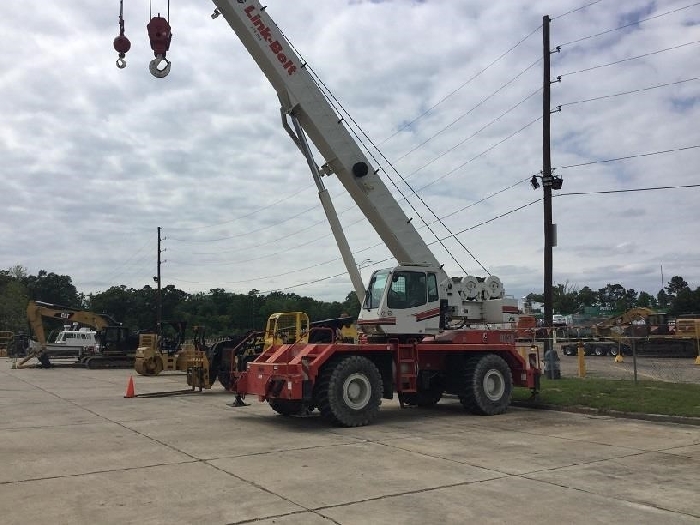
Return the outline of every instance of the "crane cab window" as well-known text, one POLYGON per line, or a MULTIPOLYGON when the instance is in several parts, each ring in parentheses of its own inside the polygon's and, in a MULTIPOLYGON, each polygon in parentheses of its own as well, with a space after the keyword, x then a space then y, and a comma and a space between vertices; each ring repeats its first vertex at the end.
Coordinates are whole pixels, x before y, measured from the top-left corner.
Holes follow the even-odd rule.
POLYGON ((428 285, 428 302, 434 302, 439 300, 439 294, 436 275, 433 273, 429 273, 428 276, 427 287, 428 285))
POLYGON ((395 309, 409 308, 413 308, 425 305, 427 301, 428 289, 426 276, 425 272, 397 271, 392 274, 391 284, 387 296, 387 307, 395 309))
POLYGON ((372 309, 379 308, 380 301, 385 289, 389 270, 379 270, 374 273, 371 279, 366 293, 363 307, 367 309, 372 309))

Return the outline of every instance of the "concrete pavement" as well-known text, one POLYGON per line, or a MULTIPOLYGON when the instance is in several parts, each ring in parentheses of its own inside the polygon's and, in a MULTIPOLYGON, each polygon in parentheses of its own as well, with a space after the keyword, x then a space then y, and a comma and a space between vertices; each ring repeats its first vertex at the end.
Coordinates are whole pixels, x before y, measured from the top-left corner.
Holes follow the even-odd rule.
MULTIPOLYGON (((682 524, 700 522, 700 427, 511 408, 504 416, 479 417, 467 415, 456 400, 446 398, 434 410, 400 409, 396 401, 385 401, 376 424, 351 430, 328 426, 318 418, 284 418, 256 400, 244 408, 227 407, 233 398, 218 387, 209 392, 176 397, 123 399, 129 370, 33 369, 11 370, 9 359, 0 359, 0 521, 6 524, 182 523, 341 524, 519 523, 533 521, 543 524, 578 523, 682 524)), ((137 393, 186 389, 184 374, 164 374, 153 378, 134 376, 137 393)))

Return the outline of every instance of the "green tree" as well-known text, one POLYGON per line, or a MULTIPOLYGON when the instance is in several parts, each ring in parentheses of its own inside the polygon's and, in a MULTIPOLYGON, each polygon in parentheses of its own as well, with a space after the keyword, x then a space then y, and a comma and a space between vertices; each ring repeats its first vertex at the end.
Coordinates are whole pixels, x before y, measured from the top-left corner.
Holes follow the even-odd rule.
POLYGON ((695 313, 696 314, 700 313, 700 288, 696 288, 693 292, 688 286, 678 291, 676 296, 673 300, 669 313, 673 316, 679 316, 679 315, 695 313))
POLYGON ((26 287, 30 299, 65 306, 77 308, 82 308, 83 306, 80 295, 72 282, 72 277, 65 275, 59 275, 53 272, 48 272, 44 270, 40 270, 36 276, 29 275, 22 280, 26 287))
POLYGON ((637 301, 637 306, 641 307, 654 308, 658 308, 658 300, 653 296, 645 291, 641 291, 638 296, 637 301))
POLYGON ((26 330, 27 326, 27 322, 26 309, 28 301, 28 294, 22 280, 26 275, 26 269, 20 266, 16 266, 6 270, 0 271, 0 330, 16 332, 26 330))
POLYGON ((615 311, 620 312, 627 309, 626 305, 628 304, 627 297, 627 291, 620 283, 612 284, 608 283, 606 287, 598 290, 598 295, 600 303, 600 306, 610 307, 615 311))
POLYGON ((577 312, 579 306, 577 289, 568 283, 562 284, 556 284, 553 288, 553 308, 554 312, 564 315, 568 315, 577 312))
POLYGON ((678 276, 673 276, 666 286, 666 290, 669 296, 674 297, 682 290, 689 290, 688 284, 682 277, 678 276))
POLYGON ((578 302, 580 307, 591 307, 597 305, 599 300, 598 297, 598 293, 590 288, 589 286, 584 286, 578 293, 578 302))

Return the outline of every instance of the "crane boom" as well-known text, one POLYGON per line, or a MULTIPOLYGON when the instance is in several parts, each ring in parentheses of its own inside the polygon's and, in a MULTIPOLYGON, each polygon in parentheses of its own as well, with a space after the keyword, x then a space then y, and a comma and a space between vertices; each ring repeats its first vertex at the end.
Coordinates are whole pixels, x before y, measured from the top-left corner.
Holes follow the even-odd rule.
POLYGON ((315 82, 305 65, 293 50, 274 22, 257 0, 213 0, 218 12, 222 14, 277 92, 283 111, 297 119, 305 132, 324 158, 325 163, 321 170, 323 174, 334 173, 366 217, 399 264, 440 266, 438 261, 381 179, 315 82))
POLYGON ((516 299, 507 298, 499 278, 492 275, 486 278, 470 276, 449 277, 437 259, 380 177, 359 145, 339 117, 314 77, 258 0, 212 0, 216 7, 212 19, 222 14, 274 88, 281 104, 283 126, 306 159, 319 191, 319 196, 354 287, 362 305, 358 323, 364 334, 376 341, 394 337, 408 341, 424 335, 439 333, 442 329, 515 321, 518 312, 516 299), (326 189, 322 182, 322 176, 334 173, 399 264, 395 267, 374 271, 366 288, 362 284, 358 269, 326 189), (318 168, 306 140, 307 136, 323 157, 325 163, 318 168))

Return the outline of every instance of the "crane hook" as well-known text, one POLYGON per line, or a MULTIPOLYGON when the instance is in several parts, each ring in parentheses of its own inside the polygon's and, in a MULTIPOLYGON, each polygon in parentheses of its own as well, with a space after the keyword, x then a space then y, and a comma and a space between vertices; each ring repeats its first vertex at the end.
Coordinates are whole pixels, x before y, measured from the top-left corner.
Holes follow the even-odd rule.
POLYGON ((129 51, 131 44, 129 40, 125 35, 123 12, 123 0, 120 0, 120 12, 119 19, 120 33, 114 40, 113 44, 114 48, 118 53, 118 57, 116 64, 119 69, 122 69, 126 67, 125 54, 129 51))
POLYGON ((151 47, 155 55, 155 59, 150 61, 149 66, 149 70, 154 77, 161 78, 167 76, 170 71, 171 62, 165 58, 172 38, 171 27, 166 19, 161 17, 159 12, 158 16, 152 18, 147 27, 151 47), (161 65, 165 62, 165 66, 161 65))
POLYGON ((171 62, 162 55, 156 55, 156 58, 149 62, 149 70, 154 77, 158 78, 162 78, 166 77, 169 73, 171 68, 171 62), (163 67, 163 62, 165 64, 163 67))

